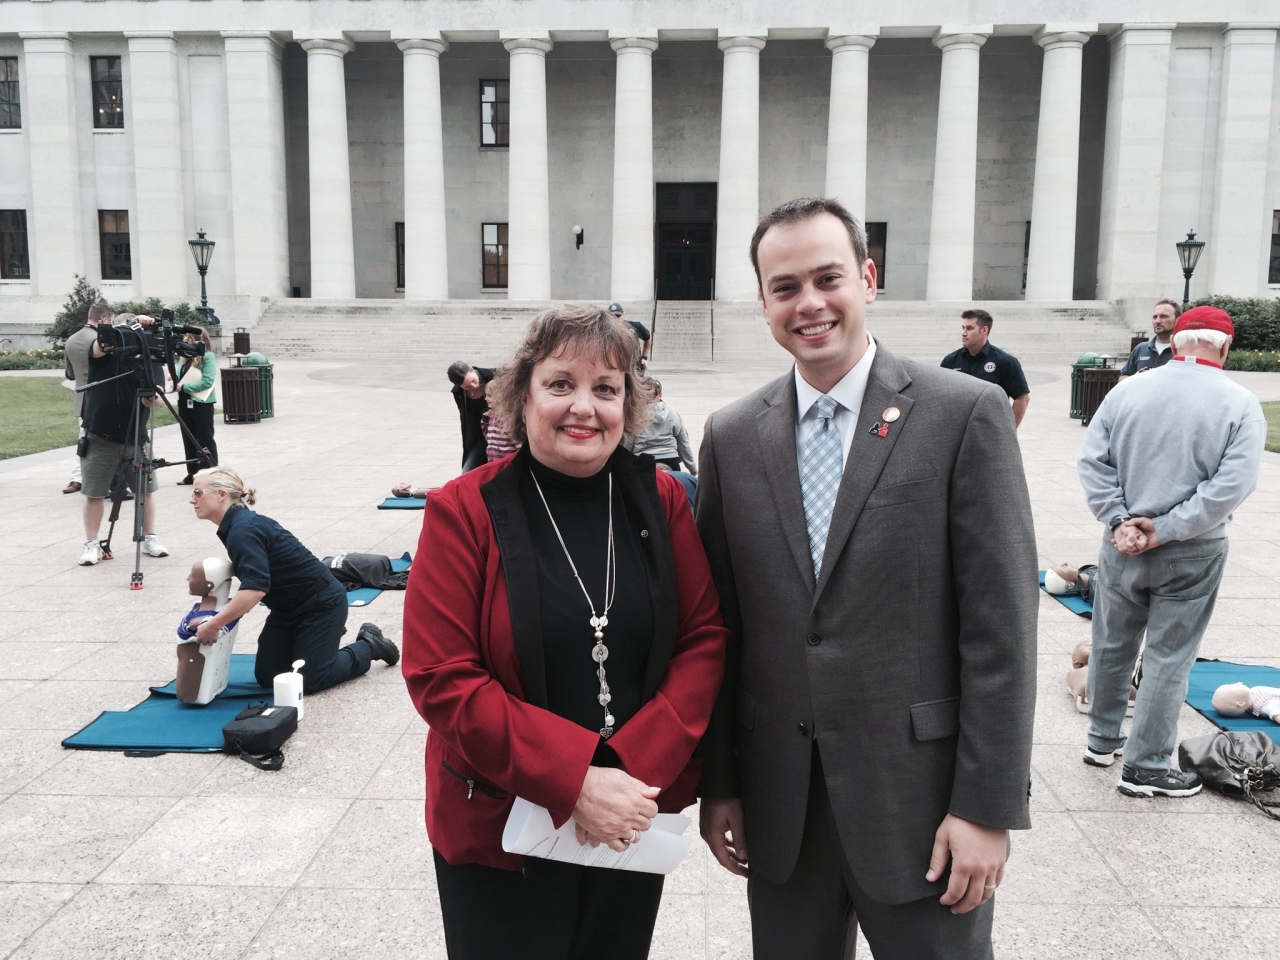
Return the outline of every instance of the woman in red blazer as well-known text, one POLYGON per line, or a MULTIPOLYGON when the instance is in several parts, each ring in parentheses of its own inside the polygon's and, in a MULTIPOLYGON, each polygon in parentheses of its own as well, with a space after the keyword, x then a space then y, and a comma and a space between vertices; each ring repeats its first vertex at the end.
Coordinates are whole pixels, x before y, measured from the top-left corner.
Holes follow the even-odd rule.
POLYGON ((700 762, 692 755, 707 725, 723 673, 725 638, 709 568, 681 485, 646 457, 635 457, 619 444, 643 428, 649 396, 635 374, 636 339, 627 328, 598 308, 566 307, 543 311, 495 385, 495 408, 524 446, 518 453, 468 472, 428 496, 421 538, 404 605, 403 671, 410 694, 430 728, 426 753, 426 824, 432 844, 449 956, 455 960, 646 957, 661 896, 662 876, 519 857, 502 851, 501 833, 516 796, 547 808, 557 828, 572 817, 579 841, 625 850, 660 812, 676 812, 694 802, 700 762))

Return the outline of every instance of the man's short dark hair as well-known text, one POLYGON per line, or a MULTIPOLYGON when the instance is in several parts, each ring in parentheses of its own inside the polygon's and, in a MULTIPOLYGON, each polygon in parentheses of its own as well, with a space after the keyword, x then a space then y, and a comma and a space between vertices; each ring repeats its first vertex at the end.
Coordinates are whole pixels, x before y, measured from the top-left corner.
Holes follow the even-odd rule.
POLYGON ((448 378, 454 386, 461 386, 465 378, 474 369, 471 365, 459 360, 450 364, 447 371, 448 378))
POLYGON ((1155 308, 1164 305, 1168 305, 1173 308, 1175 317, 1180 315, 1182 311, 1182 307, 1180 303, 1172 299, 1166 298, 1156 301, 1155 308))
POLYGON ((110 321, 114 315, 114 312, 110 305, 103 301, 99 301, 91 305, 88 312, 88 323, 95 325, 99 324, 104 320, 110 321))
POLYGON ((984 310, 976 308, 965 310, 961 315, 961 319, 973 319, 977 321, 980 328, 990 330, 993 324, 993 320, 990 314, 984 310))
POLYGON ((863 225, 838 200, 827 198, 799 198, 783 203, 760 219, 752 238, 750 248, 750 256, 759 284, 761 280, 758 259, 758 247, 767 231, 774 226, 793 224, 814 218, 823 214, 829 214, 839 219, 848 231, 859 269, 868 258, 868 247, 863 225))

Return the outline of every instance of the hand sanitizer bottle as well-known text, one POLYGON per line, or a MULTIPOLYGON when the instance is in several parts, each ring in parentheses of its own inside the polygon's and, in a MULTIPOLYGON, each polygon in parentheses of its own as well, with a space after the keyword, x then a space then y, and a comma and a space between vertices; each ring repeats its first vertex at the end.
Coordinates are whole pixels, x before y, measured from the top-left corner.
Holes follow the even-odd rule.
POLYGON ((306 662, 300 659, 293 662, 291 672, 279 674, 274 679, 274 688, 273 705, 278 706, 291 706, 296 708, 298 713, 298 719, 301 720, 304 714, 303 692, 304 678, 298 671, 306 662))

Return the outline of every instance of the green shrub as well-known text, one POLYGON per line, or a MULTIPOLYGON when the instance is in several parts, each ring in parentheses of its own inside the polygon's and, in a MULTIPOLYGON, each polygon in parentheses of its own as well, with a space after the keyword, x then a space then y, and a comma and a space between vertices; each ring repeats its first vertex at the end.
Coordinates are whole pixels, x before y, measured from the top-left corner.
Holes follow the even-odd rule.
POLYGON ((203 318, 190 304, 183 302, 165 305, 158 297, 151 297, 141 301, 122 301, 113 303, 113 309, 118 314, 129 312, 149 316, 159 319, 161 311, 167 307, 174 311, 174 323, 178 325, 203 326, 203 318))
POLYGON ((103 299, 99 291, 90 285, 83 276, 75 275, 75 284, 60 312, 56 315, 52 324, 45 330, 44 335, 53 345, 55 350, 61 350, 68 338, 86 324, 89 307, 103 299))
POLYGON ((1214 296, 1194 301, 1191 306, 1208 305, 1222 309, 1231 317, 1236 331, 1233 347, 1240 350, 1255 351, 1280 351, 1280 298, 1275 299, 1214 296))
POLYGON ((1227 360, 1226 369, 1247 372, 1280 372, 1280 351, 1237 350, 1232 348, 1227 360))
POLYGON ((0 371, 11 370, 40 370, 55 369, 60 370, 64 368, 64 354, 57 350, 33 350, 29 351, 0 351, 0 371))

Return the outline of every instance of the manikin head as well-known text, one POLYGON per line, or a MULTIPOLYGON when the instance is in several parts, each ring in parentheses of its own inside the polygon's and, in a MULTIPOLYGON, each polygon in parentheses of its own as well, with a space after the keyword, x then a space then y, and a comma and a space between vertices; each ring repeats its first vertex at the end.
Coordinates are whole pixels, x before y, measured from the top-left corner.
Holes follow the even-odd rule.
POLYGON ((193 565, 188 578, 189 594, 196 597, 216 596, 219 606, 229 601, 232 566, 230 561, 224 558, 209 557, 197 562, 193 565))
POLYGON ((1228 717, 1237 717, 1242 715, 1251 708, 1250 688, 1242 682, 1220 685, 1215 691, 1211 701, 1214 708, 1221 714, 1228 717))
POLYGON ((1087 666, 1091 657, 1092 641, 1085 640, 1079 642, 1073 650, 1072 655, 1072 664, 1073 668, 1079 668, 1087 666))
POLYGON ((1074 586, 1074 582, 1069 582, 1058 572, 1053 568, 1045 570, 1045 580, 1044 585, 1047 592, 1052 595, 1059 596, 1063 595, 1074 586))

